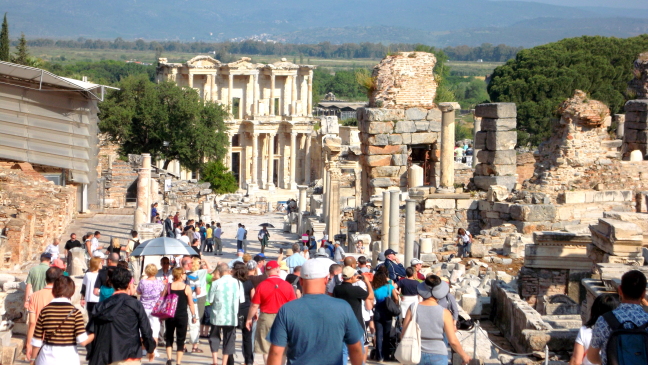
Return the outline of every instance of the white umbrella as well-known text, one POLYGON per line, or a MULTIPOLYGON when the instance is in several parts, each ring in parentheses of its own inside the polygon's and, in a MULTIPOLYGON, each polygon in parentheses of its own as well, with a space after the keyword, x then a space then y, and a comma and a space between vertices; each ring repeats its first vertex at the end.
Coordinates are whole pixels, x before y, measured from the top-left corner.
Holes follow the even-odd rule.
POLYGON ((156 256, 171 255, 175 256, 182 255, 196 255, 196 251, 187 244, 177 239, 168 237, 161 237, 149 240, 142 243, 132 252, 131 256, 156 256))

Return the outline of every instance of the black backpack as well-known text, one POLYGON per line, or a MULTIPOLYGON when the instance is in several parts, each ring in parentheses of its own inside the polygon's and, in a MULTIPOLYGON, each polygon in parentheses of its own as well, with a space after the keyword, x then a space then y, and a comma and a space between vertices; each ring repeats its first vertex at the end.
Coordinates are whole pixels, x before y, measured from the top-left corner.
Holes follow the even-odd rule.
POLYGON ((633 328, 627 329, 622 325, 629 322, 620 323, 612 311, 602 315, 610 327, 612 331, 609 337, 606 348, 607 354, 607 365, 643 365, 648 364, 648 322, 641 326, 638 326, 633 323, 633 328))
POLYGON ((140 240, 138 237, 137 240, 133 239, 134 244, 133 247, 133 252, 140 244, 140 240))

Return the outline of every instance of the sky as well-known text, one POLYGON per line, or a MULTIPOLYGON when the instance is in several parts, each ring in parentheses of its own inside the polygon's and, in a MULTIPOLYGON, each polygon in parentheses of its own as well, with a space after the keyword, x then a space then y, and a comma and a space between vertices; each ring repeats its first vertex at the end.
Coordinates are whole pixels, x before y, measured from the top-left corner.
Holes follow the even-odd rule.
POLYGON ((574 6, 598 6, 603 7, 626 8, 635 8, 648 9, 648 1, 644 0, 517 0, 520 1, 531 1, 535 2, 551 4, 555 5, 574 6))

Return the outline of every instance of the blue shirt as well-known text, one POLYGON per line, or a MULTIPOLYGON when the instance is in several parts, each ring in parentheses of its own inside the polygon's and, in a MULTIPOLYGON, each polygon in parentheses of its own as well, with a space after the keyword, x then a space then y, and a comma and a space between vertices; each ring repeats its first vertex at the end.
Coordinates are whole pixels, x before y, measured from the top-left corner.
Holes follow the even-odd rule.
POLYGON ((392 292, 395 287, 391 282, 387 284, 380 287, 376 289, 374 289, 374 295, 376 302, 376 303, 380 303, 386 300, 386 298, 392 295, 392 292))
POLYGON ((342 356, 343 346, 358 343, 363 337, 364 333, 350 306, 346 301, 323 294, 308 294, 299 299, 288 302, 281 307, 267 337, 268 341, 277 346, 288 347, 287 352, 288 365, 296 364, 303 365, 343 365, 342 356))
MULTIPOLYGON (((624 324, 624 322, 631 322, 638 326, 640 326, 648 322, 648 313, 646 313, 640 305, 635 304, 621 303, 613 312, 618 321, 626 328, 632 328, 631 324, 624 324)), ((592 330, 592 339, 589 347, 600 349, 600 353, 603 365, 607 365, 607 357, 606 352, 607 342, 612 332, 611 328, 602 315, 596 322, 592 330)))
POLYGON ((290 273, 293 273, 294 269, 298 266, 302 266, 306 261, 306 259, 299 253, 296 252, 292 254, 292 255, 285 259, 286 264, 289 268, 290 269, 290 273))

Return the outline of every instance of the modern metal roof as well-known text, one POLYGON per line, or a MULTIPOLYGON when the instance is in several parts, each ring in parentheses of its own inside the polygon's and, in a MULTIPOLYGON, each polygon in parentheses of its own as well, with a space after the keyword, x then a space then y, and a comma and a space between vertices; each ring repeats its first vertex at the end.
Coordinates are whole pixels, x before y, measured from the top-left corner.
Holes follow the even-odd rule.
POLYGON ((48 71, 41 69, 8 62, 0 61, 0 84, 4 84, 8 83, 6 79, 13 79, 17 81, 24 81, 26 85, 19 85, 14 82, 10 85, 36 90, 45 91, 77 91, 85 94, 87 98, 103 101, 106 88, 116 89, 114 87, 106 86, 63 77, 54 74, 48 71))

